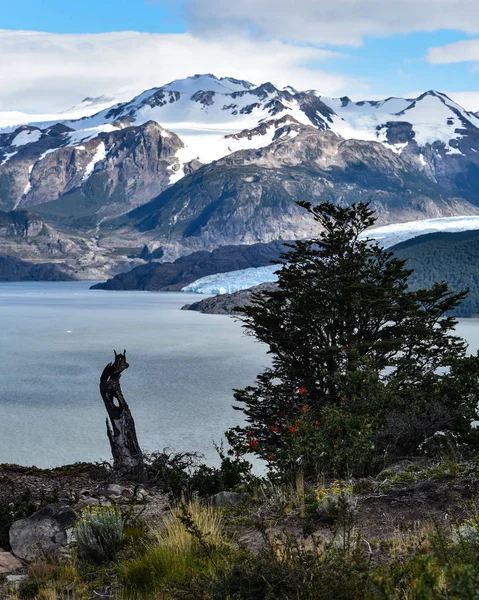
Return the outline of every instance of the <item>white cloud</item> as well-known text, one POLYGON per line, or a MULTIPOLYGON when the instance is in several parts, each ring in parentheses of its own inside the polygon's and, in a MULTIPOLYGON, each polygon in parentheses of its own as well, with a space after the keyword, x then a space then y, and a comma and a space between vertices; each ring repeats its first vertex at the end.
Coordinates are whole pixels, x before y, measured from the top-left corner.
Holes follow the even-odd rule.
POLYGON ((474 62, 479 61, 479 39, 474 39, 472 40, 465 40, 441 46, 433 47, 429 49, 427 56, 428 61, 433 64, 447 64, 463 62, 474 62))
MULTIPOLYGON (((201 35, 240 33, 263 38, 275 38, 319 44, 333 44, 360 45, 365 36, 385 36, 397 33, 405 33, 443 29, 458 30, 471 34, 479 31, 479 3, 474 0, 275 0, 184 0, 184 12, 190 32, 201 35)), ((167 4, 176 4, 176 0, 155 0, 167 4)))
POLYGON ((479 92, 469 91, 464 92, 445 92, 447 95, 461 106, 467 110, 475 112, 479 111, 479 92))
POLYGON ((31 111, 36 112, 62 110, 88 96, 115 95, 120 99, 128 99, 146 89, 197 73, 212 72, 218 76, 230 76, 261 83, 267 79, 278 85, 292 85, 301 89, 314 88, 329 94, 341 94, 351 87, 362 86, 357 82, 353 82, 340 75, 309 68, 305 66, 328 58, 335 53, 310 46, 288 44, 277 41, 254 40, 237 37, 226 39, 202 39, 190 34, 152 34, 133 32, 90 34, 55 34, 24 31, 0 30, 0 110, 31 111))

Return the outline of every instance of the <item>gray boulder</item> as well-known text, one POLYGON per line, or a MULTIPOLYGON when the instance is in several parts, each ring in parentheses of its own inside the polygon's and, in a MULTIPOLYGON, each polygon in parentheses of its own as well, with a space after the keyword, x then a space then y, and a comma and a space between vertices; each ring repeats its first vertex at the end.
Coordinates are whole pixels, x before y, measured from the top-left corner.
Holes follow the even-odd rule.
POLYGON ((236 492, 227 491, 223 491, 211 496, 211 501, 213 505, 218 507, 235 506, 240 504, 242 500, 242 495, 236 492))
POLYGON ((11 547, 14 554, 23 560, 30 561, 43 557, 53 557, 59 554, 60 550, 72 541, 73 526, 77 516, 74 510, 67 506, 56 504, 51 504, 27 518, 14 522, 9 531, 9 538, 11 547))

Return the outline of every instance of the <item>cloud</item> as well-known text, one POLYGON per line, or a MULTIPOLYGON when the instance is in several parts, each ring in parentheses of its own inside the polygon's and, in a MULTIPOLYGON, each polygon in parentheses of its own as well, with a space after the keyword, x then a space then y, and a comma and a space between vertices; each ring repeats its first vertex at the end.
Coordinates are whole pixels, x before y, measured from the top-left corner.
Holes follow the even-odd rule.
POLYGON ((475 39, 471 40, 465 40, 441 46, 432 47, 428 50, 427 59, 431 64, 448 64, 464 62, 474 62, 479 61, 479 39, 475 39))
MULTIPOLYGON (((442 29, 457 30, 472 34, 479 32, 479 3, 475 0, 276 0, 183 0, 183 10, 189 31, 197 35, 211 36, 241 34, 264 39, 272 38, 317 44, 350 45, 360 45, 365 36, 384 36, 442 29)), ((177 4, 177 0, 149 0, 169 5, 177 4)))
POLYGON ((63 110, 87 96, 113 95, 122 100, 130 99, 133 95, 176 79, 197 73, 212 72, 218 76, 232 76, 258 83, 264 82, 265 78, 280 86, 289 84, 301 89, 316 88, 327 94, 341 94, 349 88, 363 85, 340 75, 306 67, 336 55, 332 52, 314 47, 233 36, 229 39, 202 39, 191 34, 152 34, 133 32, 90 34, 58 34, 0 30, 0 82, 0 111, 12 110, 37 112, 63 110))
POLYGON ((471 91, 467 91, 463 92, 446 92, 448 96, 456 102, 461 106, 467 110, 475 112, 479 111, 479 92, 471 91))

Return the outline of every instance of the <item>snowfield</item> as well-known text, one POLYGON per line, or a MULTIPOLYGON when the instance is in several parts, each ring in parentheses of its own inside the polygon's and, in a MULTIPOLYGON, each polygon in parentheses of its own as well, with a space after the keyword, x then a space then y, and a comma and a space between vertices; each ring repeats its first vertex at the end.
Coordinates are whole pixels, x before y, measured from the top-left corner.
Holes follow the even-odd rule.
MULTIPOLYGON (((463 216, 410 222, 406 223, 394 224, 372 229, 361 237, 376 239, 383 247, 387 248, 412 238, 431 233, 440 232, 456 232, 472 230, 479 230, 479 216, 463 216)), ((277 265, 263 267, 252 268, 203 277, 185 287, 182 291, 203 294, 216 295, 226 293, 232 293, 258 285, 265 282, 273 282, 277 280, 276 272, 281 268, 277 265)))

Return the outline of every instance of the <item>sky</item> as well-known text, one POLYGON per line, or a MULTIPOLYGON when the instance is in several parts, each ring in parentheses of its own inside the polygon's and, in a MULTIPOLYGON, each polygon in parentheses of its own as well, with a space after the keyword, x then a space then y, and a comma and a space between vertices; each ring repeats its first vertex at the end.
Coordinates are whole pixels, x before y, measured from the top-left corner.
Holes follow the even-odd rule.
POLYGON ((299 89, 316 89, 329 96, 348 96, 355 100, 400 96, 414 97, 423 91, 435 89, 445 92, 469 110, 479 111, 479 0, 72 0, 0 0, 0 110, 39 113, 65 110, 88 96, 106 95, 124 101, 146 89, 197 73, 213 73, 218 76, 230 76, 258 83, 269 81, 279 86, 291 85, 299 89))

